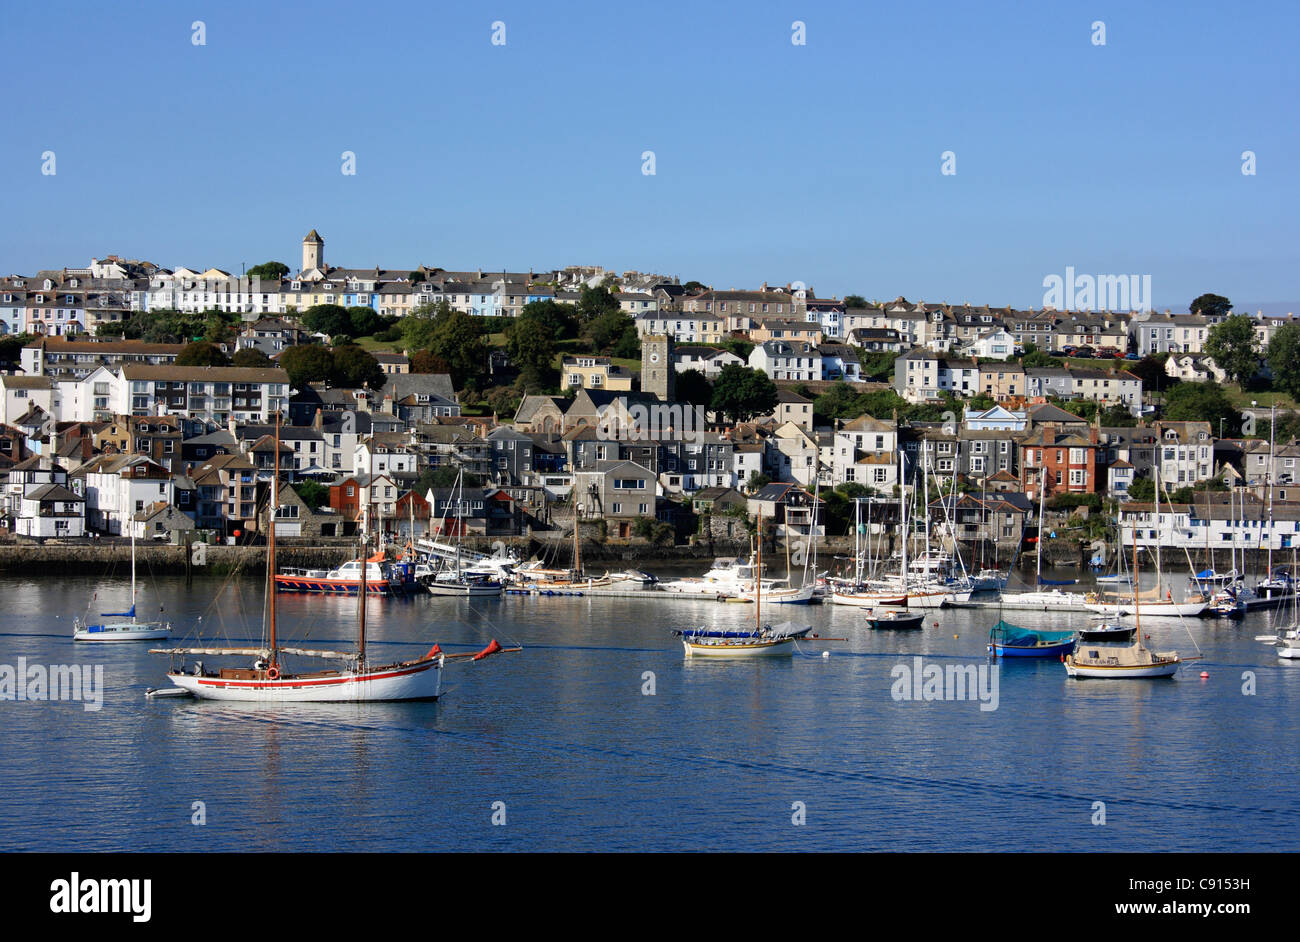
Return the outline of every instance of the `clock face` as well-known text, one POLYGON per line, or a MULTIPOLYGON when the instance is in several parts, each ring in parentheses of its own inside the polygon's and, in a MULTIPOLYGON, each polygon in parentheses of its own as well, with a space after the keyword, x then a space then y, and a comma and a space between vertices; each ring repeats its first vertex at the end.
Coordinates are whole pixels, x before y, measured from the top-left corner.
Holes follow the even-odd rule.
POLYGON ((656 351, 650 354, 649 359, 651 363, 657 363, 659 360, 659 355, 656 351))

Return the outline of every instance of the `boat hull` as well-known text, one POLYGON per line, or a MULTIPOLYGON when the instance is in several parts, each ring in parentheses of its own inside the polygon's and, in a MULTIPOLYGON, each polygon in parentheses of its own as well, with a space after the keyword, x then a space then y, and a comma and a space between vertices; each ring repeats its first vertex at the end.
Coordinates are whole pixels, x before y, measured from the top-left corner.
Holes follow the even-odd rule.
MULTIPOLYGON (((351 580, 290 576, 276 574, 275 579, 277 590, 281 591, 354 596, 358 594, 360 587, 360 580, 351 580)), ((386 596, 392 593, 392 586, 387 582, 374 582, 368 581, 366 587, 368 595, 386 596)))
POLYGON ((484 585, 480 584, 463 584, 429 581, 424 584, 429 594, 436 596, 465 597, 501 597, 504 588, 499 584, 484 585))
MULTIPOLYGON (((1137 606, 1138 614, 1143 617, 1198 617, 1204 613, 1209 603, 1203 601, 1199 602, 1139 602, 1137 606)), ((1087 605, 1089 611, 1109 616, 1130 615, 1136 607, 1132 604, 1097 604, 1091 603, 1087 605)))
POLYGON ((146 623, 135 625, 129 624, 121 626, 110 624, 99 626, 88 626, 75 631, 73 638, 75 642, 98 643, 118 643, 165 639, 170 636, 171 627, 167 625, 146 623))
POLYGON ((1071 640, 1062 643, 1033 646, 1017 646, 993 642, 988 645, 989 652, 1000 658, 1059 658, 1072 652, 1075 645, 1075 641, 1071 640))
POLYGON ((687 640, 683 640, 686 657, 729 658, 754 658, 784 656, 789 656, 793 650, 793 639, 787 639, 752 641, 737 641, 725 640, 711 643, 687 640))
POLYGON ((907 607, 909 597, 905 594, 887 593, 845 593, 835 592, 830 596, 833 604, 870 608, 878 606, 897 607, 907 607))
POLYGON ((1180 662, 1176 661, 1156 664, 1138 665, 1085 665, 1076 663, 1073 656, 1067 656, 1064 661, 1068 676, 1076 678, 1129 679, 1172 677, 1176 672, 1180 662))
POLYGON ((371 669, 362 673, 343 671, 333 674, 311 674, 275 679, 244 680, 169 672, 167 677, 175 686, 188 691, 196 697, 211 700, 283 703, 322 702, 364 702, 414 700, 436 700, 440 694, 442 658, 371 669))

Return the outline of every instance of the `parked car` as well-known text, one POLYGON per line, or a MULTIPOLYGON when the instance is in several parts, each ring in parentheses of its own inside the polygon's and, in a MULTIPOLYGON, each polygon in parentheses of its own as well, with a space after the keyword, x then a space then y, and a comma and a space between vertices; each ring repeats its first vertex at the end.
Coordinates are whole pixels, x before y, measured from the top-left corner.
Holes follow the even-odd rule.
POLYGON ((1111 346, 1104 346, 1097 349, 1097 356, 1108 358, 1122 358, 1124 354, 1117 347, 1111 346))
POLYGON ((1127 360, 1140 360, 1141 358, 1139 354, 1135 352, 1129 352, 1123 357, 1127 360))
POLYGON ((1061 348, 1062 354, 1066 356, 1073 356, 1077 348, 1071 345, 1066 345, 1061 348))
POLYGON ((1094 352, 1093 348, 1086 346, 1078 348, 1072 355, 1079 358, 1091 358, 1094 356, 1094 352))

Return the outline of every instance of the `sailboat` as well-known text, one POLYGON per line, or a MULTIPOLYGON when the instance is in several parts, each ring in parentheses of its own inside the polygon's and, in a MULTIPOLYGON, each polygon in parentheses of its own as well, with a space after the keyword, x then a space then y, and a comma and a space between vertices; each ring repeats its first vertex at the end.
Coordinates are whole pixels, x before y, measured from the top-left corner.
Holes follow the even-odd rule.
MULTIPOLYGON (((1205 595, 1190 596, 1180 602, 1172 599, 1172 593, 1167 590, 1161 597, 1162 581, 1161 552, 1160 548, 1163 537, 1160 512, 1160 492, 1163 481, 1159 460, 1159 448, 1156 447, 1156 460, 1153 464, 1155 471, 1155 492, 1154 513, 1157 537, 1155 548, 1156 582, 1155 592, 1145 597, 1140 597, 1137 588, 1137 566, 1133 570, 1133 592, 1131 604, 1116 597, 1112 598, 1096 595, 1089 599, 1087 608, 1102 615, 1118 617, 1131 610, 1146 617, 1197 617, 1204 614, 1211 600, 1205 595)), ((1137 529, 1134 525, 1135 555, 1137 529)))
MULTIPOLYGON (((277 415, 275 461, 270 497, 267 502, 268 532, 266 603, 263 629, 267 644, 261 647, 189 647, 150 650, 173 657, 174 667, 165 675, 174 686, 203 699, 273 703, 436 700, 440 694, 441 674, 446 657, 437 644, 422 656, 406 661, 374 665, 368 659, 366 643, 367 567, 360 568, 357 647, 354 651, 306 649, 281 645, 277 634, 275 563, 275 520, 279 503, 279 420, 277 415), (185 671, 184 656, 245 656, 253 658, 251 666, 209 670, 198 660, 190 672, 185 671), (307 672, 292 672, 281 659, 285 655, 339 662, 336 668, 307 672)), ((362 528, 361 559, 367 557, 368 528, 362 528)), ((486 656, 504 650, 495 641, 479 655, 486 656)))
POLYGON ((1153 678, 1173 676, 1181 662, 1178 652, 1152 652, 1142 645, 1140 637, 1140 609, 1136 609, 1138 574, 1137 543, 1137 530, 1135 522, 1133 548, 1133 575, 1135 610, 1135 626, 1131 628, 1104 624, 1096 628, 1079 630, 1074 652, 1064 656, 1063 660, 1068 676, 1072 678, 1153 678))
MULTIPOLYGON (((787 622, 773 626, 763 624, 761 614, 763 586, 761 578, 755 578, 755 627, 753 631, 721 631, 702 628, 674 630, 673 634, 682 639, 686 657, 763 657, 788 655, 792 653, 794 641, 804 637, 811 631, 811 625, 797 625, 787 622)), ((757 574, 762 572, 762 512, 758 516, 757 574)))
POLYGON ((131 533, 131 606, 126 612, 104 613, 101 617, 108 619, 128 619, 120 621, 109 621, 93 624, 86 624, 79 618, 74 621, 73 641, 80 642, 109 643, 164 639, 170 635, 171 625, 165 622, 139 622, 136 617, 136 546, 135 529, 132 520, 131 533))
POLYGON ((990 631, 988 652, 996 657, 1059 657, 1070 652, 1075 647, 1075 634, 1073 630, 1051 631, 1025 628, 1000 620, 990 631))
POLYGON ((1041 468, 1039 494, 1039 529, 1036 545, 1036 586, 1034 590, 1017 592, 1001 592, 999 606, 1005 610, 1062 611, 1087 611, 1087 597, 1081 593, 1061 591, 1057 588, 1042 589, 1049 582, 1041 576, 1041 555, 1043 538, 1046 488, 1046 464, 1041 468))
POLYGON ((457 537, 454 567, 441 568, 429 576, 421 577, 421 583, 432 596, 468 597, 500 597, 503 590, 503 583, 483 575, 474 575, 464 572, 461 563, 461 543, 463 532, 463 468, 457 475, 457 537))

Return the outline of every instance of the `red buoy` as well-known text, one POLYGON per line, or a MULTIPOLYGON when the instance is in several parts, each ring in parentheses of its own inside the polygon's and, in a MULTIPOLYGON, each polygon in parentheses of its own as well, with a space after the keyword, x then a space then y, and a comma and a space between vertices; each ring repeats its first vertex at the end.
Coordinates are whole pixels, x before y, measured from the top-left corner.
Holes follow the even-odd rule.
POLYGON ((1208 671, 1202 671, 1200 675, 1201 680, 1202 679, 1208 679, 1209 675, 1208 671))

